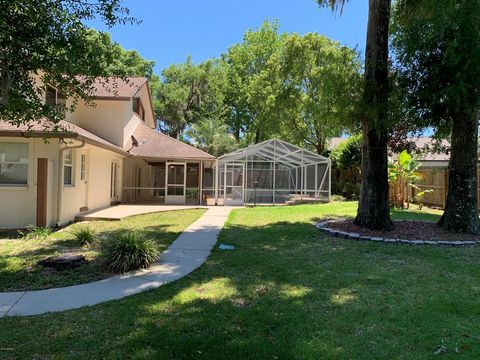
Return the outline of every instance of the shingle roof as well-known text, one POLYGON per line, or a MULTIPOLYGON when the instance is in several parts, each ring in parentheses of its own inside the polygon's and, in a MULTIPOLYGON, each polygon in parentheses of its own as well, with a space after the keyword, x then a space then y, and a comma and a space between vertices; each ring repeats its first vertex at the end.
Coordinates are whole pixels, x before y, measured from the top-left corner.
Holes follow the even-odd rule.
POLYGON ((124 149, 111 143, 104 139, 78 126, 63 120, 57 123, 46 120, 41 120, 36 122, 32 122, 24 125, 17 126, 7 122, 0 121, 0 136, 42 137, 65 138, 73 138, 86 141, 87 142, 122 154, 127 155, 124 149))
POLYGON ((117 77, 108 77, 104 78, 97 78, 93 84, 93 96, 97 98, 101 98, 108 99, 106 98, 119 99, 129 99, 135 96, 135 95, 143 85, 147 82, 147 78, 143 77, 127 77, 125 80, 121 78, 117 77))
MULTIPOLYGON (((446 140, 441 140, 438 145, 431 137, 413 137, 408 139, 415 143, 416 150, 421 160, 426 161, 448 161, 450 157, 449 152, 450 143, 446 140)), ((337 146, 348 139, 346 138, 335 137, 330 140, 328 147, 329 150, 331 150, 337 146)))
POLYGON ((148 158, 175 159, 193 159, 213 160, 215 157, 201 150, 161 133, 147 126, 143 123, 139 123, 133 134, 138 143, 138 147, 132 147, 132 143, 131 139, 126 145, 124 149, 129 151, 130 154, 137 156, 148 158))

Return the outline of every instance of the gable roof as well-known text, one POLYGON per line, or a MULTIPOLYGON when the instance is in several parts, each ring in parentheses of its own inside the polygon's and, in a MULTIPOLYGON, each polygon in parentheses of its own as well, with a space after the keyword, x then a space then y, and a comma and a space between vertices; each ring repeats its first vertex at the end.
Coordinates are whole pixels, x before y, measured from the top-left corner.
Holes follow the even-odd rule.
POLYGON ((214 160, 215 157, 203 151, 185 143, 161 133, 149 127, 142 122, 138 124, 138 125, 133 134, 138 143, 138 147, 133 147, 131 138, 124 148, 124 149, 134 156, 138 156, 148 158, 175 159, 206 160, 214 160))
POLYGON ((312 165, 329 162, 329 159, 325 157, 279 139, 273 139, 264 141, 260 143, 252 145, 248 147, 239 149, 228 154, 223 155, 219 157, 219 161, 224 162, 228 162, 238 160, 245 160, 250 156, 267 161, 271 161, 291 167, 298 167, 308 165, 312 165))
POLYGON ((147 82, 147 78, 143 77, 126 77, 125 79, 118 77, 100 77, 96 78, 92 86, 93 90, 92 96, 98 99, 107 99, 128 100, 134 97, 138 92, 147 82))

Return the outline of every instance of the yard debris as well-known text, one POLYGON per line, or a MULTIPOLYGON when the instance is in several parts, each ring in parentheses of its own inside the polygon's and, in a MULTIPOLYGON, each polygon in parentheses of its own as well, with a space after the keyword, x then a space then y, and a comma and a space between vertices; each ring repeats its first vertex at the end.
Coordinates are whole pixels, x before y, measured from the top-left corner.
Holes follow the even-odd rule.
POLYGON ((70 253, 66 253, 59 256, 54 257, 50 257, 40 260, 38 263, 43 266, 53 268, 57 270, 62 270, 77 267, 81 265, 85 260, 85 256, 80 254, 70 253))
POLYGON ((264 294, 269 292, 269 291, 268 287, 264 285, 261 285, 255 289, 255 293, 258 294, 264 294))
POLYGON ((236 299, 231 299, 231 303, 235 306, 243 309, 248 307, 249 305, 246 299, 242 298, 234 298, 236 299))
POLYGON ((437 350, 433 353, 436 355, 443 354, 441 353, 445 353, 449 350, 444 346, 442 345, 437 348, 437 350))
POLYGON ((221 243, 219 246, 219 249, 222 250, 234 250, 235 248, 235 246, 221 243))

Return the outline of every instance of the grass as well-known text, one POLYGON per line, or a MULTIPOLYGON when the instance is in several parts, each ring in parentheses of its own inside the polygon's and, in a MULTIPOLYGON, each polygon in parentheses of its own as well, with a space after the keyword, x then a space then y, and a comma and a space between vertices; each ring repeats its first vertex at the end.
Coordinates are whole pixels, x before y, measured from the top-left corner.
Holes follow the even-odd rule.
MULTIPOLYGON (((0 358, 139 359, 472 359, 480 358, 480 315, 478 303, 480 296, 480 252, 478 247, 458 248, 382 244, 327 238, 312 227, 312 219, 320 217, 354 216, 356 203, 333 203, 324 205, 307 205, 288 207, 238 209, 231 213, 228 223, 220 235, 220 242, 235 245, 235 251, 215 250, 204 265, 187 277, 158 289, 96 306, 60 313, 24 318, 0 318, 0 358), (39 333, 45 341, 39 341, 39 333)), ((439 211, 395 211, 392 216, 397 219, 438 219, 439 211)))
MULTIPOLYGON (((0 291, 15 291, 31 289, 39 289, 71 285, 98 280, 112 275, 100 261, 100 246, 99 242, 91 244, 85 248, 78 237, 79 232, 85 229, 85 224, 77 223, 44 237, 39 237, 18 238, 17 232, 7 231, 0 233, 0 291), (78 268, 60 271, 50 269, 37 265, 38 261, 47 257, 60 255, 65 252, 81 253, 86 256, 86 262, 78 268)), ((203 214, 205 210, 199 209, 156 213, 129 217, 119 221, 98 221, 88 223, 88 227, 96 236, 97 240, 109 237, 114 237, 129 230, 138 231, 140 235, 153 240, 158 247, 159 251, 163 252, 174 239, 189 225, 203 214)))

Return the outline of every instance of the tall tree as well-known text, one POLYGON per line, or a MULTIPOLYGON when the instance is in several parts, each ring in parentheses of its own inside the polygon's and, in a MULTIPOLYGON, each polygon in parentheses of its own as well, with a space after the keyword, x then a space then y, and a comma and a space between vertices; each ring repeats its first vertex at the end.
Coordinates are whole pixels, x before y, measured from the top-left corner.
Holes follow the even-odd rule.
POLYGON ((278 125, 270 89, 275 80, 273 79, 270 65, 273 58, 279 49, 284 35, 278 35, 278 23, 266 21, 258 30, 248 30, 245 34, 242 42, 229 48, 223 59, 228 66, 228 90, 226 95, 227 115, 227 125, 238 140, 243 139, 247 144, 260 142, 270 137, 278 125))
POLYGON ((208 118, 220 118, 224 112, 225 74, 225 70, 222 62, 216 59, 208 60, 198 65, 194 65, 190 57, 186 62, 182 64, 173 65, 163 70, 162 74, 163 80, 158 92, 158 113, 161 129, 173 137, 178 138, 187 127, 208 118))
MULTIPOLYGON (((358 209, 354 224, 373 229, 391 229, 393 225, 390 219, 388 189, 388 160, 387 151, 389 124, 388 117, 388 98, 389 92, 388 69, 389 65, 388 56, 388 41, 391 0, 369 0, 369 9, 366 44, 364 84, 361 116, 363 140, 362 157, 362 182, 358 209)), ((316 0, 321 6, 329 6, 335 9, 341 8, 348 0, 316 0)))
POLYGON ((445 211, 438 225, 450 230, 479 233, 479 221, 477 207, 477 176, 478 112, 480 104, 480 0, 426 0, 419 2, 408 0, 399 0, 394 7, 393 46, 396 53, 400 75, 400 84, 404 90, 405 97, 411 109, 410 115, 425 126, 434 126, 440 135, 445 135, 451 132, 451 152, 449 167, 448 193, 445 211))
POLYGON ((315 150, 319 155, 323 153, 330 138, 340 135, 352 126, 355 108, 361 93, 361 64, 357 53, 353 50, 318 34, 310 33, 305 35, 293 34, 287 35, 282 43, 277 68, 280 87, 275 106, 282 116, 284 122, 282 137, 290 141, 315 150))
POLYGON ((122 0, 86 0, 82 1, 70 0, 0 0, 0 73, 0 119, 15 124, 20 124, 46 117, 55 120, 60 120, 64 109, 45 104, 43 90, 38 88, 38 78, 44 83, 54 86, 63 96, 74 99, 68 109, 73 110, 79 98, 90 101, 93 81, 96 76, 106 75, 101 65, 102 53, 97 52, 98 48, 92 48, 88 39, 88 29, 83 22, 95 18, 101 18, 109 27, 117 23, 136 22, 129 15, 129 10, 121 6, 122 0))

